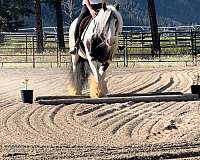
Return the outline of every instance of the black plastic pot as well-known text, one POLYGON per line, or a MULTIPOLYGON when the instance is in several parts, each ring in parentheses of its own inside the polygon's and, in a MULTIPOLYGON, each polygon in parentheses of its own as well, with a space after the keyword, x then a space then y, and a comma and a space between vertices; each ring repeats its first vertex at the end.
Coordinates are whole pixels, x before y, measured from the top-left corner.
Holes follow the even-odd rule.
POLYGON ((191 85, 191 93, 194 94, 198 94, 200 97, 200 85, 191 85))
POLYGON ((33 102, 33 90, 21 90, 21 98, 23 103, 28 103, 32 104, 33 102))

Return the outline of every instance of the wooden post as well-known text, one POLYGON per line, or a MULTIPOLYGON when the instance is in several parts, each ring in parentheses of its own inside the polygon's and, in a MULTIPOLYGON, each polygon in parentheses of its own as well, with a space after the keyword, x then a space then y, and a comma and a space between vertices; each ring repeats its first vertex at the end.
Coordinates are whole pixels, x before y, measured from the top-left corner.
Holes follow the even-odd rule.
POLYGON ((42 25, 41 10, 41 4, 40 0, 35 0, 35 8, 36 24, 36 29, 37 45, 37 52, 41 53, 42 52, 44 51, 43 38, 43 32, 42 25))
POLYGON ((63 28, 63 22, 62 13, 61 0, 57 0, 56 3, 56 10, 57 26, 57 34, 59 50, 62 51, 60 50, 65 50, 64 34, 63 31, 64 33, 63 28))
POLYGON ((158 54, 159 54, 160 57, 161 48, 160 45, 160 37, 158 31, 157 21, 156 17, 156 13, 154 0, 148 0, 148 4, 149 16, 151 31, 152 37, 152 51, 151 51, 153 55, 158 54))
POLYGON ((143 49, 144 45, 144 34, 145 33, 141 32, 141 39, 142 43, 141 41, 141 46, 143 49))
POLYGON ((128 35, 127 34, 129 33, 126 33, 125 40, 125 44, 126 48, 125 49, 124 62, 124 67, 128 67, 128 35))
POLYGON ((118 103, 122 103, 129 102, 129 101, 137 103, 142 102, 169 102, 174 101, 178 102, 187 101, 196 101, 199 99, 199 95, 195 94, 186 94, 182 95, 159 95, 139 96, 121 97, 106 97, 94 99, 92 98, 70 98, 70 97, 66 99, 58 99, 42 100, 38 100, 39 105, 40 104, 49 105, 56 105, 65 104, 67 105, 76 103, 80 103, 97 104, 105 103, 109 104, 118 103))
POLYGON ((34 44, 35 46, 34 41, 34 36, 32 36, 32 42, 33 46, 32 57, 33 68, 35 68, 35 49, 34 44))
POLYGON ((28 35, 26 33, 26 58, 25 59, 27 60, 25 60, 27 64, 28 58, 27 59, 28 52, 28 36, 27 38, 28 35))
POLYGON ((177 37, 177 32, 175 32, 175 40, 176 48, 178 44, 177 37))
POLYGON ((59 66, 59 47, 58 43, 59 43, 57 39, 57 45, 56 49, 57 47, 56 53, 57 51, 57 69, 59 66))

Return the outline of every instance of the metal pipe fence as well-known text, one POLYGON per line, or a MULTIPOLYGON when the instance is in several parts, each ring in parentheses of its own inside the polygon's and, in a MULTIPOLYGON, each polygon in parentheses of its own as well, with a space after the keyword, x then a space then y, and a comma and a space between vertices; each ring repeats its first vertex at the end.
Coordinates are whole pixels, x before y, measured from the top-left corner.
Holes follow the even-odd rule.
MULTIPOLYGON (((181 31, 159 32, 161 48, 162 52, 157 55, 153 55, 151 51, 152 44, 152 40, 150 32, 128 32, 130 31, 123 32, 119 39, 119 45, 120 47, 117 53, 113 56, 113 60, 117 65, 121 65, 126 67, 130 65, 134 66, 138 63, 148 63, 152 62, 157 63, 177 63, 181 62, 186 65, 190 64, 194 65, 198 64, 198 56, 200 52, 200 31, 181 31), (120 50, 121 47, 124 50, 120 50)), ((36 48, 36 37, 34 34, 26 33, 2 33, 4 38, 0 43, 0 63, 1 67, 12 65, 14 66, 19 65, 27 65, 33 67, 33 68, 41 66, 59 67, 68 66, 71 61, 70 55, 68 53, 68 44, 69 38, 68 34, 65 34, 66 51, 64 52, 59 51, 58 45, 57 38, 56 34, 44 33, 44 49, 45 49, 43 53, 37 53, 36 48)))

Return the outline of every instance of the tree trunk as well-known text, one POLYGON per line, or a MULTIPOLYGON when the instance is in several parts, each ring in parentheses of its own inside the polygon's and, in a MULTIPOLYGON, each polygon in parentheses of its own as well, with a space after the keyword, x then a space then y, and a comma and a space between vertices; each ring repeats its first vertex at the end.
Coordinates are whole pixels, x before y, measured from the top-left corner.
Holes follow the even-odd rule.
POLYGON ((151 29, 152 39, 152 53, 153 55, 158 54, 160 55, 161 50, 160 43, 160 38, 158 33, 158 29, 156 15, 155 5, 154 0, 148 0, 148 3, 149 17, 151 29))
POLYGON ((63 20, 62 13, 61 0, 57 0, 56 3, 56 9, 57 25, 57 32, 58 44, 59 50, 64 50, 65 48, 64 36, 63 27, 63 20))
POLYGON ((0 0, 0 9, 3 5, 3 0, 0 0))
POLYGON ((40 0, 35 0, 35 8, 36 24, 36 30, 37 46, 37 52, 41 53, 42 52, 44 51, 43 38, 43 31, 42 24, 41 9, 41 5, 40 0))

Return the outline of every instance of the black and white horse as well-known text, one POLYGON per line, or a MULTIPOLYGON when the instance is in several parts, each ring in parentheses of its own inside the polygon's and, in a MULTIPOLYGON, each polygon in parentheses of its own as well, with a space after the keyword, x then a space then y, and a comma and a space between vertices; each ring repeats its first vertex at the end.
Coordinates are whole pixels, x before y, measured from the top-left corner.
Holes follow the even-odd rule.
MULTIPOLYGON (((106 81, 104 80, 105 76, 105 72, 109 65, 112 59, 112 55, 115 53, 118 46, 118 37, 122 30, 123 23, 121 14, 118 11, 117 7, 110 5, 106 5, 104 4, 102 8, 99 12, 97 16, 91 20, 89 24, 84 31, 82 35, 82 47, 80 47, 84 49, 79 49, 78 54, 74 55, 71 55, 72 61, 72 67, 71 80, 69 85, 68 94, 71 95, 82 95, 82 90, 83 84, 89 79, 90 83, 90 97, 95 98, 101 97, 105 95, 107 91, 106 81), (89 68, 90 72, 87 72, 89 68), (90 78, 88 78, 90 74, 90 78)), ((74 36, 74 30, 77 20, 76 18, 71 25, 69 31, 69 46, 71 51, 74 47, 75 43, 74 36)))

